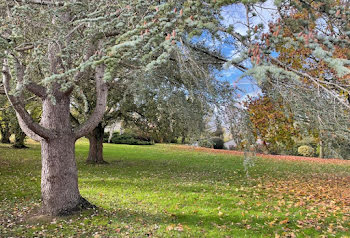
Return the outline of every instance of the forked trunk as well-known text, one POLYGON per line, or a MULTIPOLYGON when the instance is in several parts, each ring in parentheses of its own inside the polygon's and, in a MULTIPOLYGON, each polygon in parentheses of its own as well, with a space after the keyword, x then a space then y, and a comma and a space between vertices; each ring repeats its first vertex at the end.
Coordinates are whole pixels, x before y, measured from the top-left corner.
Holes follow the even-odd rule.
POLYGON ((41 141, 42 165, 41 183, 42 203, 42 213, 50 215, 65 215, 84 208, 93 206, 81 197, 78 187, 78 181, 77 168, 75 158, 75 138, 73 134, 70 122, 69 105, 69 97, 65 97, 57 101, 55 105, 47 98, 43 103, 42 125, 55 131, 57 136, 53 139, 41 141))
POLYGON ((98 125, 87 137, 89 140, 90 147, 89 148, 89 154, 87 159, 86 162, 90 164, 105 164, 109 163, 107 162, 103 159, 103 145, 104 129, 101 122, 98 125))
MULTIPOLYGON (((8 59, 5 57, 2 63, 2 69, 3 83, 7 97, 16 111, 17 118, 22 129, 28 136, 37 141, 41 141, 42 173, 41 183, 42 201, 42 212, 47 215, 65 215, 82 208, 95 207, 81 197, 78 187, 78 181, 77 168, 75 158, 75 141, 79 138, 88 134, 101 121, 106 109, 108 90, 107 85, 104 81, 104 73, 105 67, 103 63, 95 67, 96 89, 96 106, 89 118, 80 126, 74 129, 72 128, 70 120, 70 98, 73 88, 64 89, 59 82, 53 82, 49 84, 49 89, 33 82, 26 85, 26 89, 42 99, 42 118, 40 124, 36 122, 25 108, 23 95, 18 95, 10 94, 12 76, 8 63, 8 59)), ((62 51, 61 46, 56 42, 52 42, 48 44, 48 60, 50 67, 51 73, 58 74, 62 67, 62 60, 59 55, 62 51)), ((25 73, 25 65, 20 63, 18 59, 14 60, 18 87, 23 85, 25 73)), ((99 40, 94 38, 89 44, 88 54, 84 55, 84 59, 89 59, 97 51, 99 40)), ((82 75, 78 73, 74 78, 77 80, 82 75)), ((69 14, 64 14, 63 19, 68 18, 69 14)))

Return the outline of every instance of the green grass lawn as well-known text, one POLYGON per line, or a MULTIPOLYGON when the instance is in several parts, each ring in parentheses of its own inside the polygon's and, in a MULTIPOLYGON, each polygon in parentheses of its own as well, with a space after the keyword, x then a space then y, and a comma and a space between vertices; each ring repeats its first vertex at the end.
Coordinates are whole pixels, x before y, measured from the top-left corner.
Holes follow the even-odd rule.
POLYGON ((81 194, 91 202, 98 206, 98 210, 85 211, 77 215, 60 218, 33 217, 40 204, 40 145, 32 144, 28 150, 16 150, 0 143, 0 237, 150 237, 315 237, 324 235, 326 237, 346 237, 350 232, 350 164, 328 164, 277 160, 256 158, 254 166, 249 169, 249 178, 244 170, 242 157, 225 154, 202 152, 171 145, 137 146, 105 144, 104 155, 110 165, 87 165, 83 162, 87 156, 88 144, 86 140, 81 140, 77 143, 76 150, 79 172, 79 182, 81 194))

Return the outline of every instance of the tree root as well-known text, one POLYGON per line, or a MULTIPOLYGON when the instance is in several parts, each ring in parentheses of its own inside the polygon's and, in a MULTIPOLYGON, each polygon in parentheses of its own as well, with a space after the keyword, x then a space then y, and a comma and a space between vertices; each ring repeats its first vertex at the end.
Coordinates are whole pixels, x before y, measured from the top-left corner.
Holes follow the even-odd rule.
POLYGON ((80 211, 90 209, 97 209, 97 206, 96 206, 92 204, 84 198, 82 197, 80 197, 79 202, 75 207, 69 209, 63 210, 58 213, 58 216, 68 216, 80 211))

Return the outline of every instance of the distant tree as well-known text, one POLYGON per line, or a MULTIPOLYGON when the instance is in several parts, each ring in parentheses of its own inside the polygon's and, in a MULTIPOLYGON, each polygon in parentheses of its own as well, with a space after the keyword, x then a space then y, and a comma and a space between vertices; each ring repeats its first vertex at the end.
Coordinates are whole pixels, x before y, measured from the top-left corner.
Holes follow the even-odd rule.
MULTIPOLYGON (((6 103, 0 103, 0 106, 1 104, 3 108, 2 109, 0 112, 0 127, 1 143, 8 144, 10 144, 11 131, 10 124, 11 116, 9 112, 11 110, 6 103)), ((6 100, 7 103, 7 98, 2 98, 1 101, 6 100)))
MULTIPOLYGON (((15 111, 12 107, 6 96, 4 90, 2 94, 0 90, 0 113, 1 135, 5 134, 6 136, 1 138, 8 138, 1 143, 10 143, 10 136, 14 134, 14 142, 13 147, 19 149, 27 148, 25 142, 26 134, 22 130, 17 120, 15 111)), ((24 100, 28 101, 27 108, 30 112, 31 116, 37 121, 41 114, 41 110, 38 106, 38 102, 31 97, 24 100)))
POLYGON ((219 117, 217 115, 215 121, 215 126, 216 128, 214 132, 213 131, 213 136, 216 137, 218 137, 222 139, 224 138, 224 130, 222 126, 222 123, 219 117))
POLYGON ((261 139, 266 147, 267 147, 270 153, 287 153, 291 153, 295 145, 296 140, 299 136, 299 132, 295 127, 292 113, 280 102, 273 101, 267 96, 256 98, 250 98, 245 104, 247 108, 249 114, 250 120, 254 129, 254 134, 256 139, 261 139))

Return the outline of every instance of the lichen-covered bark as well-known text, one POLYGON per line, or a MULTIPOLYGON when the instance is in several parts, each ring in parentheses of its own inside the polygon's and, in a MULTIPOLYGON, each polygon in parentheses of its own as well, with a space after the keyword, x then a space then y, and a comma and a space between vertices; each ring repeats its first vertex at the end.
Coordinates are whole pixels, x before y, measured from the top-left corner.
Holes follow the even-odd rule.
POLYGON ((103 145, 104 129, 101 122, 98 125, 87 137, 89 140, 90 147, 89 148, 89 154, 87 159, 86 162, 90 164, 107 164, 107 163, 103 158, 103 145))
POLYGON ((57 137, 41 141, 42 165, 41 190, 42 196, 42 210, 44 214, 55 215, 65 215, 89 205, 86 200, 81 197, 78 187, 78 181, 77 168, 75 158, 75 137, 74 137, 70 122, 70 101, 68 96, 63 96, 56 102, 55 106, 49 99, 45 99, 43 102, 42 126, 56 132, 57 137))

